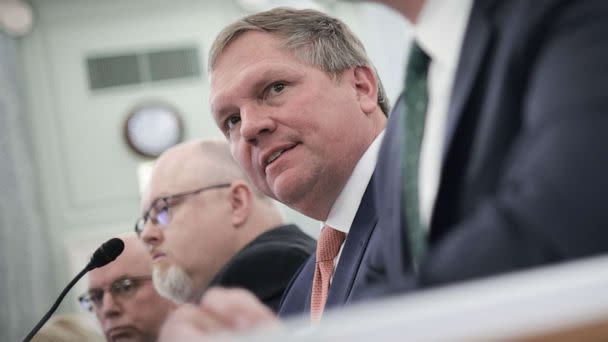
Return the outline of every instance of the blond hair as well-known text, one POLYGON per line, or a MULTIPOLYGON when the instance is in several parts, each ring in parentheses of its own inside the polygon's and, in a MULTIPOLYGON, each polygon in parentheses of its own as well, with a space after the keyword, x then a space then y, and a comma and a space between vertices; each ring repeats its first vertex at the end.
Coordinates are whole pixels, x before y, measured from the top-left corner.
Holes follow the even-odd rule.
POLYGON ((217 60, 228 45, 241 35, 249 31, 257 31, 266 32, 279 37, 290 51, 303 62, 321 69, 336 81, 344 71, 352 67, 359 67, 366 66, 371 67, 378 81, 378 96, 377 103, 384 114, 388 116, 390 105, 386 93, 374 67, 371 63, 363 45, 346 24, 339 20, 321 12, 309 9, 300 10, 281 7, 243 17, 225 28, 218 34, 211 47, 207 70, 211 72, 217 60))
POLYGON ((104 336, 85 323, 75 315, 67 314, 54 316, 32 339, 32 342, 76 342, 85 341, 100 342, 105 341, 104 336))

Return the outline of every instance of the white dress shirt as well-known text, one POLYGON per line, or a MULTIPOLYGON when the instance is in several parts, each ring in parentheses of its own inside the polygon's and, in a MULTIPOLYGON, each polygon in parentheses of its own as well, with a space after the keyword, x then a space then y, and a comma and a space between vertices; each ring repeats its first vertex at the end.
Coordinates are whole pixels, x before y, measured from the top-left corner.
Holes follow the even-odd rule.
MULTIPOLYGON (((375 139, 357 163, 353 171, 341 192, 334 203, 325 222, 320 222, 321 229, 327 225, 337 230, 348 234, 362 199, 375 168, 381 143, 384 136, 383 130, 375 139)), ((340 258, 344 244, 343 243, 338 254, 334 260, 334 270, 340 258)))
POLYGON ((445 141, 447 117, 450 99, 462 44, 469 17, 472 4, 472 0, 427 0, 414 26, 414 39, 425 53, 431 58, 428 73, 428 84, 429 96, 419 166, 419 193, 420 219, 424 227, 429 227, 431 217, 439 185, 443 150, 445 141))

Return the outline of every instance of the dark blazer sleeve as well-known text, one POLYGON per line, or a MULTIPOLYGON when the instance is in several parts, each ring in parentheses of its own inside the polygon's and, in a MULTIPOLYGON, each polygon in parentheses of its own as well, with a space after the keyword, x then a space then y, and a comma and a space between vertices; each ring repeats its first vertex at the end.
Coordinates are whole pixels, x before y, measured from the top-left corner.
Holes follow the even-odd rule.
POLYGON ((276 229, 265 234, 244 248, 223 267, 212 282, 212 286, 241 287, 251 291, 265 304, 277 312, 281 298, 290 280, 314 250, 315 244, 314 239, 310 238, 294 226, 289 226, 276 229))
POLYGON ((287 318, 291 316, 299 315, 310 311, 310 301, 312 288, 311 287, 313 280, 315 268, 315 256, 311 255, 310 257, 303 265, 289 283, 285 291, 279 307, 278 314, 279 318, 287 318))

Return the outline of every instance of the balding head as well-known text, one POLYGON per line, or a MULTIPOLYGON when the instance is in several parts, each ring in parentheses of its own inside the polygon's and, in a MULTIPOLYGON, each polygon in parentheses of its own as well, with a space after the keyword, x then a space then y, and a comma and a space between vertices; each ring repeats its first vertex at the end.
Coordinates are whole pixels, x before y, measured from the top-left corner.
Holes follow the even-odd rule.
POLYGON ((249 181, 232 158, 227 143, 223 141, 198 140, 180 144, 166 151, 157 161, 151 176, 149 185, 142 199, 142 213, 144 217, 150 209, 149 219, 142 226, 141 238, 149 247, 154 260, 154 283, 161 294, 177 302, 196 301, 204 291, 215 274, 245 245, 264 232, 281 224, 281 217, 273 202, 253 188, 249 181))
POLYGON ((268 199, 255 188, 251 184, 247 177, 232 157, 227 142, 218 140, 192 140, 175 146, 164 152, 155 163, 149 186, 145 190, 142 203, 142 210, 148 208, 153 197, 148 192, 152 189, 159 193, 171 193, 187 191, 203 184, 214 184, 229 183, 236 179, 245 182, 259 198, 268 199))
POLYGON ((94 299, 95 293, 104 292, 100 302, 93 301, 93 309, 109 342, 122 337, 127 341, 154 341, 166 316, 176 306, 171 302, 160 296, 154 288, 151 281, 152 265, 152 260, 145 247, 135 234, 128 234, 121 237, 125 245, 124 250, 114 261, 102 267, 92 270, 89 274, 89 293, 94 299))

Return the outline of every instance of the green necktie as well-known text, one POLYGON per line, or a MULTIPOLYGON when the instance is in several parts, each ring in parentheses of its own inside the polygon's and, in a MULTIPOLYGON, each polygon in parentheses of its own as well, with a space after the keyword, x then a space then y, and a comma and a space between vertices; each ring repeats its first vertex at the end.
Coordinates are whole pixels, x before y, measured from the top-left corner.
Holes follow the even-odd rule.
POLYGON ((403 98, 405 111, 404 116, 404 141, 402 173, 403 177, 403 197, 405 201, 405 219, 407 223, 407 236, 411 254, 413 267, 416 271, 420 261, 425 252, 426 246, 426 232, 421 222, 419 210, 419 183, 418 185, 420 151, 424 128, 428 99, 427 78, 428 68, 430 60, 428 56, 417 44, 413 42, 406 70, 405 89, 403 98))

